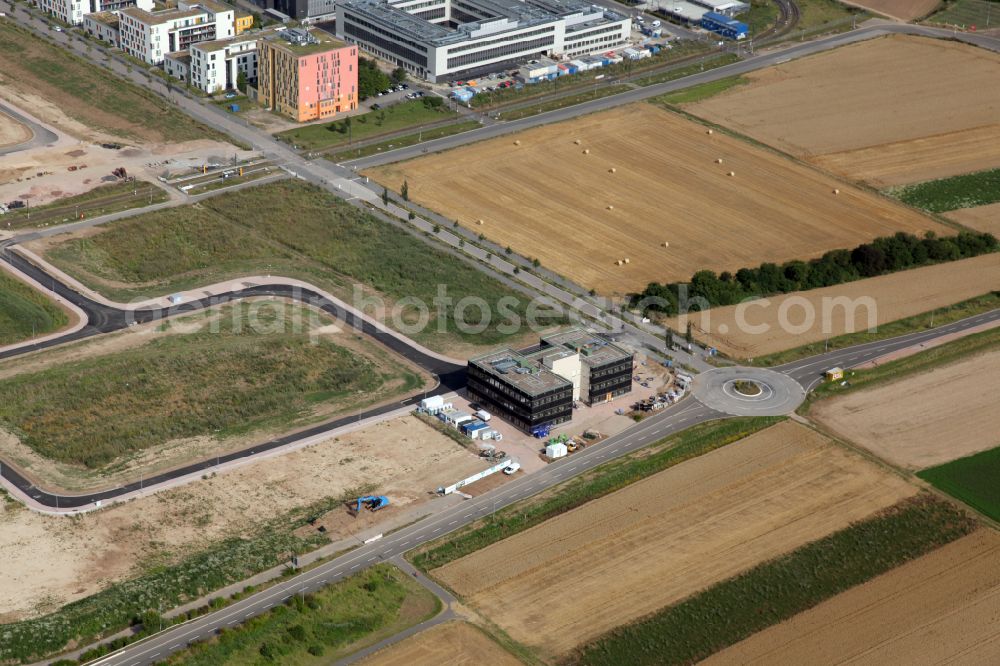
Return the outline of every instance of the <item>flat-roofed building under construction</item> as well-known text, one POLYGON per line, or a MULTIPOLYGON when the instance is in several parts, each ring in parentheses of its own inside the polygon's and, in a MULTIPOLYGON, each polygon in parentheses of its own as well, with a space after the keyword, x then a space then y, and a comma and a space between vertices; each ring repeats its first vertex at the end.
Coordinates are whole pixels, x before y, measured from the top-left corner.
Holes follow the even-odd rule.
POLYGON ((633 354, 604 338, 575 327, 567 331, 543 337, 538 346, 523 350, 502 349, 471 359, 468 365, 468 389, 470 396, 516 426, 529 432, 540 426, 564 423, 571 420, 574 402, 579 400, 591 405, 612 400, 630 391, 633 367, 633 354))
POLYGON ((465 78, 516 66, 527 60, 544 55, 564 55, 570 57, 606 52, 626 45, 630 35, 631 21, 625 14, 577 0, 345 0, 337 5, 336 35, 398 65, 415 75, 434 82, 452 78, 465 78))

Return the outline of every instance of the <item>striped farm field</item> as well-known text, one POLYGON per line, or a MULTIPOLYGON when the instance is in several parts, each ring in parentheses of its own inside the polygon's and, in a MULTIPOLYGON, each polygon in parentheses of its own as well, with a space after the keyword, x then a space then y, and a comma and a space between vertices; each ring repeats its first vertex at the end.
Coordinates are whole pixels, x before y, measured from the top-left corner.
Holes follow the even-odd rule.
POLYGON ((850 246, 899 231, 948 233, 942 224, 874 193, 851 186, 783 156, 706 127, 650 103, 640 103, 371 170, 370 175, 396 192, 407 182, 410 198, 565 276, 604 295, 642 290, 649 282, 688 280, 697 270, 734 271, 746 265, 816 257, 831 249, 850 246))
POLYGON ((560 659, 584 643, 748 569, 843 528, 916 493, 913 486, 831 443, 824 435, 787 420, 742 440, 683 463, 431 571, 469 604, 544 659, 560 659))
POLYGON ((1000 87, 983 83, 1000 78, 1000 54, 958 42, 911 36, 893 35, 861 42, 746 74, 749 83, 692 105, 684 105, 685 110, 814 163, 838 175, 884 187, 920 182, 1000 167, 1000 87))

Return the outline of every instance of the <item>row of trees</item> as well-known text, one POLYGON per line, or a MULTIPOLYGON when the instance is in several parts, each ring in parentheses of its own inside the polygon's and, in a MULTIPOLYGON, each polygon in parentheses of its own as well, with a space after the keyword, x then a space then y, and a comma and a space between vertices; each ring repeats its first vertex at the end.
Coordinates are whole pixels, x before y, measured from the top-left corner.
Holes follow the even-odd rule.
POLYGON ((389 75, 379 69, 375 60, 358 57, 358 80, 359 96, 361 100, 374 96, 393 85, 404 82, 407 77, 405 69, 397 68, 389 75))
POLYGON ((840 249, 828 252, 819 258, 808 261, 794 260, 783 264, 763 263, 755 268, 742 268, 734 274, 727 271, 720 274, 707 270, 696 272, 689 282, 665 283, 650 283, 643 292, 631 295, 631 306, 676 315, 684 289, 690 310, 697 310, 706 302, 711 306, 733 305, 747 299, 829 286, 921 266, 976 256, 1000 249, 997 239, 989 233, 963 232, 951 237, 938 237, 931 231, 922 238, 901 232, 892 236, 881 237, 850 250, 840 249))

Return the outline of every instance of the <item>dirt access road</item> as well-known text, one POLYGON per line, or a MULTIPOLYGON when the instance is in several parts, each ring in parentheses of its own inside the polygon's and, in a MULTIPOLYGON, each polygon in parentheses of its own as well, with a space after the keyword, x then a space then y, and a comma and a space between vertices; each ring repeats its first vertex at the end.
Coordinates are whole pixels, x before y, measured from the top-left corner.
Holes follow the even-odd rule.
POLYGON ((371 175, 397 192, 406 180, 412 199, 482 233, 578 283, 607 295, 640 290, 652 281, 688 280, 697 269, 735 270, 746 266, 820 256, 826 250, 849 246, 898 231, 947 233, 947 229, 933 220, 869 192, 849 186, 822 173, 720 132, 709 134, 706 127, 649 103, 640 103, 372 170, 371 175))
POLYGON ((473 625, 458 621, 434 626, 383 650, 360 662, 360 666, 418 666, 423 665, 450 666, 519 666, 521 662, 473 625))
POLYGON ((890 462, 912 469, 923 469, 1000 445, 1000 415, 996 397, 1000 392, 1000 348, 927 372, 913 375, 891 383, 817 402, 810 411, 811 417, 837 434, 868 449, 890 462))
MULTIPOLYGON (((853 332, 868 330, 870 312, 877 326, 970 299, 1000 288, 1000 256, 992 254, 953 262, 923 267, 829 287, 760 299, 741 306, 719 307, 691 314, 689 318, 699 341, 737 359, 754 358, 853 332), (842 303, 858 304, 857 308, 838 306, 842 303)), ((665 322, 675 330, 684 331, 687 325, 678 317, 672 317, 665 322)))
POLYGON ((896 19, 907 22, 922 18, 929 15, 941 4, 941 0, 844 0, 846 4, 863 8, 896 19))
POLYGON ((911 36, 893 35, 858 43, 744 75, 751 83, 684 107, 689 112, 811 161, 836 174, 882 187, 922 181, 1000 166, 1000 87, 989 84, 1000 76, 1000 54, 956 42, 911 36))
POLYGON ((830 443, 824 436, 793 422, 784 422, 748 438, 648 478, 431 572, 516 640, 535 648, 543 658, 556 659, 580 644, 758 564, 828 534, 913 494, 916 488, 830 443))
POLYGON ((762 631, 703 662, 707 666, 763 664, 808 664, 815 666, 854 664, 907 664, 913 666, 937 664, 1000 664, 1000 543, 1000 533, 984 528, 837 596, 785 622, 762 631))

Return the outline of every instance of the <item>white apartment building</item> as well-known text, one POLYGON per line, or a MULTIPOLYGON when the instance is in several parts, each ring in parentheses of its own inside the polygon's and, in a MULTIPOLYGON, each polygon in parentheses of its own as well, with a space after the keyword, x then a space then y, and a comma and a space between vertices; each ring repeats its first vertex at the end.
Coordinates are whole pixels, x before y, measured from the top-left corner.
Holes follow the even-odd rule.
POLYGON ((153 0, 35 0, 35 4, 42 10, 51 14, 63 22, 75 25, 83 24, 85 15, 100 12, 112 12, 135 6, 148 11, 152 11, 154 4, 153 0))
POLYGON ((84 30, 93 37, 106 42, 115 47, 119 46, 119 18, 117 13, 108 11, 89 13, 84 15, 83 24, 84 30))
POLYGON ((339 38, 359 44, 365 49, 406 69, 415 75, 435 82, 451 78, 466 78, 517 66, 525 61, 545 55, 563 55, 569 57, 605 52, 628 44, 632 21, 623 14, 579 0, 345 0, 337 5, 336 31, 339 38))
POLYGON ((236 89, 239 73, 243 73, 249 82, 257 80, 257 44, 260 34, 244 35, 229 39, 200 42, 190 48, 190 84, 206 93, 213 94, 229 89, 236 89))
POLYGON ((229 6, 212 0, 200 0, 196 2, 186 2, 182 0, 176 9, 152 12, 134 7, 123 9, 120 13, 120 48, 128 54, 150 64, 161 64, 166 54, 186 50, 198 42, 229 38, 235 36, 235 9, 229 6))

